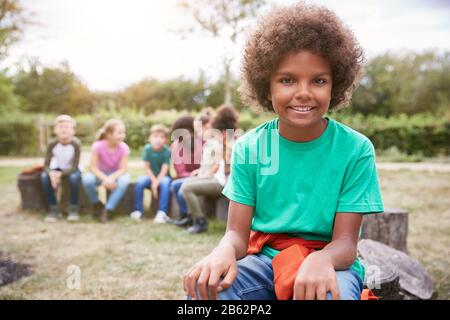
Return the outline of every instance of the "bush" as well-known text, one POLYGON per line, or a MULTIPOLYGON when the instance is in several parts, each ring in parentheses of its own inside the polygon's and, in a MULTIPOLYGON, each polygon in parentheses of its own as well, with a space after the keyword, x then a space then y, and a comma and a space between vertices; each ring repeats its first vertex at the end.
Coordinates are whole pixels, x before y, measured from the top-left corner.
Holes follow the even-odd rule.
POLYGON ((6 117, 0 117, 0 155, 35 155, 39 153, 39 136, 38 127, 35 125, 36 121, 36 117, 22 114, 11 114, 6 117))
MULTIPOLYGON (((367 136, 374 144, 378 152, 388 150, 386 154, 394 158, 399 157, 395 153, 404 154, 403 159, 419 160, 425 157, 432 157, 442 155, 450 155, 450 120, 446 118, 438 118, 429 114, 419 114, 411 116, 397 115, 387 118, 380 116, 371 116, 365 117, 360 114, 350 114, 348 110, 343 110, 329 115, 330 117, 345 124, 367 136)), ((174 110, 159 111, 147 116, 140 112, 123 109, 121 110, 108 110, 97 113, 93 116, 89 115, 80 115, 75 118, 77 122, 77 135, 84 145, 89 145, 94 141, 96 132, 108 118, 119 118, 123 120, 127 129, 127 135, 126 140, 134 154, 139 153, 147 142, 149 129, 153 124, 160 123, 170 127, 178 117, 187 113, 174 110)), ((39 155, 39 130, 36 124, 37 115, 29 115, 18 114, 14 116, 2 117, 0 121, 0 155, 39 155)), ((270 113, 257 113, 249 109, 240 113, 239 126, 246 131, 276 116, 270 113)), ((55 115, 44 115, 47 131, 47 138, 51 137, 53 120, 55 115)))

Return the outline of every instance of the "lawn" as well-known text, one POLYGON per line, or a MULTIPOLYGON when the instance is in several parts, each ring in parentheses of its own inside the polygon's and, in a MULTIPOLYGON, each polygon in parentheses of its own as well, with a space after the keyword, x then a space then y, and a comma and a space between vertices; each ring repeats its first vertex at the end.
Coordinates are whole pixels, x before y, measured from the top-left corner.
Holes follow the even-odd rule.
MULTIPOLYGON (((179 228, 167 225, 155 225, 149 220, 138 223, 124 217, 116 219, 103 226, 86 215, 79 223, 73 224, 63 221, 53 224, 44 223, 42 212, 27 212, 19 210, 19 196, 14 183, 20 168, 0 167, 0 239, 2 255, 16 262, 29 264, 33 271, 32 275, 0 288, 0 298, 55 299, 183 299, 182 275, 192 264, 211 250, 221 237, 225 229, 225 223, 212 221, 210 230, 207 234, 191 235, 179 228), (74 267, 81 272, 79 289, 70 287, 74 267)), ((450 233, 450 174, 406 171, 385 171, 379 171, 385 206, 405 208, 410 212, 408 246, 409 254, 419 260, 429 271, 436 285, 440 299, 450 299, 449 261, 450 233)), ((134 178, 140 174, 137 169, 131 173, 134 178)))

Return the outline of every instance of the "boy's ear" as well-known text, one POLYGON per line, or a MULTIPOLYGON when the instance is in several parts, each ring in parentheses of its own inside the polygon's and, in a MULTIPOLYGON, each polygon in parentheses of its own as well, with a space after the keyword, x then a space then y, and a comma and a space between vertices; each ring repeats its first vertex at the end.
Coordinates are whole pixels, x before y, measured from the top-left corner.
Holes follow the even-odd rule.
POLYGON ((272 101, 271 93, 269 92, 267 96, 267 99, 270 101, 272 101))

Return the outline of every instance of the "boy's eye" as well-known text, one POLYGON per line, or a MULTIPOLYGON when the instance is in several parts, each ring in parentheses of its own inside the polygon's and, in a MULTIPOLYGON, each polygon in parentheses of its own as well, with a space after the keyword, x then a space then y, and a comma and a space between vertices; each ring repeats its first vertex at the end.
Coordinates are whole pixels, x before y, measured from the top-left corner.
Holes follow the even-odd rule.
POLYGON ((326 83, 327 82, 326 79, 320 78, 318 78, 314 80, 314 83, 317 84, 322 85, 326 83))
POLYGON ((293 83, 293 79, 289 78, 282 78, 278 81, 281 83, 286 84, 291 84, 293 83))

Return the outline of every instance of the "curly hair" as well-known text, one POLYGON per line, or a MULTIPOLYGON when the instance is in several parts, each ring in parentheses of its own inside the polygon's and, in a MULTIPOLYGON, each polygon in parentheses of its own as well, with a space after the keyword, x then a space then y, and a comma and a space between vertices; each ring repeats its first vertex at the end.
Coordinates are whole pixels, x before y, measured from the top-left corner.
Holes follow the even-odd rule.
POLYGON ((189 132, 193 132, 194 130, 194 117, 193 117, 190 115, 186 115, 179 117, 173 124, 170 131, 172 132, 178 129, 185 129, 191 131, 189 132))
POLYGON ((238 114, 237 112, 232 105, 228 104, 223 104, 218 108, 214 117, 211 124, 212 127, 219 130, 236 129, 237 129, 238 121, 238 114))
POLYGON ((239 89, 243 102, 253 106, 258 106, 267 111, 274 111, 272 103, 268 98, 270 91, 270 79, 281 61, 287 54, 303 50, 308 50, 321 56, 329 62, 331 69, 333 82, 329 110, 333 111, 346 106, 350 103, 352 92, 355 89, 363 68, 364 58, 363 50, 353 34, 333 12, 324 7, 300 3, 290 6, 276 9, 260 20, 257 29, 250 37, 247 42, 242 63, 242 83, 239 89))

